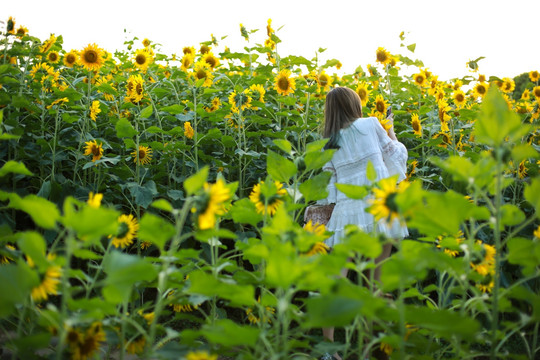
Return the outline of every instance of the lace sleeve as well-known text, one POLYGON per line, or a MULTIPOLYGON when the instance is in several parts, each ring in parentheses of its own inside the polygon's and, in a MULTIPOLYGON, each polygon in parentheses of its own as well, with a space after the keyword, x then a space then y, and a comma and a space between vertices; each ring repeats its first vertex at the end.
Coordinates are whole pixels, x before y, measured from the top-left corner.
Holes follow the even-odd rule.
POLYGON ((388 170, 390 176, 398 175, 398 182, 404 180, 406 177, 406 171, 408 152, 405 146, 397 140, 392 140, 388 135, 380 123, 375 118, 377 136, 381 149, 383 160, 388 170))
POLYGON ((335 185, 337 181, 336 171, 331 161, 324 166, 323 167, 323 171, 328 171, 332 173, 330 180, 327 186, 328 195, 327 198, 317 201, 317 204, 321 205, 325 205, 333 203, 336 203, 337 199, 337 190, 335 185))

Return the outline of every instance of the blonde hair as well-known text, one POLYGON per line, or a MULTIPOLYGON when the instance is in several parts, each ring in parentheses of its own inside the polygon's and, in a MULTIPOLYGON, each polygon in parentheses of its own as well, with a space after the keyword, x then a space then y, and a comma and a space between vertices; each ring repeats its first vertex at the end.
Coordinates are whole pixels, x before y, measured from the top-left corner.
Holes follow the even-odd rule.
POLYGON ((323 138, 329 138, 329 140, 325 147, 330 148, 339 149, 338 141, 339 143, 340 130, 346 127, 355 120, 362 117, 362 109, 361 100, 357 93, 351 89, 346 87, 337 87, 328 92, 326 96, 324 114, 325 122, 323 132, 323 138))

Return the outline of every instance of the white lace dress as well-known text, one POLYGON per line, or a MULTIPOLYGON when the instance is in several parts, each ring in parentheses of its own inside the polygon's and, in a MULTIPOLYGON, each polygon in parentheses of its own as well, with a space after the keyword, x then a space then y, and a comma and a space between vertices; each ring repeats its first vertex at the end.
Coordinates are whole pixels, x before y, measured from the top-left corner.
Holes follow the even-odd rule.
POLYGON ((328 188, 329 194, 327 198, 316 202, 320 204, 336 203, 336 205, 327 226, 328 230, 334 233, 325 243, 329 246, 334 246, 343 236, 345 226, 353 223, 366 232, 376 231, 394 239, 400 239, 408 235, 407 227, 400 225, 398 221, 388 224, 383 220, 375 222, 373 216, 364 210, 369 206, 365 200, 352 200, 336 189, 335 183, 362 185, 370 184, 366 174, 367 164, 371 161, 377 174, 376 181, 398 174, 398 182, 406 178, 407 150, 403 144, 396 140, 392 140, 375 117, 357 119, 348 127, 340 131, 341 136, 339 141, 340 149, 335 152, 332 160, 324 166, 323 170, 333 172, 328 188))

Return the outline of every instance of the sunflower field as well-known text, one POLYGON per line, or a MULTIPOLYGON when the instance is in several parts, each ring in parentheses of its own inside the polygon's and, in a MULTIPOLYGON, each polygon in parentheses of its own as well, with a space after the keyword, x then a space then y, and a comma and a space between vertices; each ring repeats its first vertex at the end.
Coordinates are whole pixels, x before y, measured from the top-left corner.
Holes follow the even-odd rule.
POLYGON ((323 48, 312 58, 278 54, 280 40, 269 19, 265 32, 239 27, 246 47, 236 52, 221 44, 213 37, 196 47, 188 44, 176 54, 163 54, 153 41, 134 38, 113 54, 92 43, 81 49, 64 49, 62 35, 39 39, 9 17, 0 39, 0 353, 2 359, 314 359, 337 352, 345 359, 537 359, 540 355, 540 192, 539 159, 540 73, 534 69, 514 79, 481 74, 481 58, 469 61, 462 76, 443 82, 414 56, 414 47, 400 34, 404 55, 373 48, 373 64, 362 64, 351 74, 340 74, 340 60, 321 61, 323 48), (348 226, 344 241, 330 250, 322 243, 329 234, 322 224, 303 223, 304 207, 326 197, 330 174, 321 170, 333 154, 320 134, 325 95, 334 86, 348 86, 360 95, 365 116, 376 116, 384 126, 387 107, 392 106, 397 136, 409 151, 408 178, 397 187, 379 180, 368 165, 369 186, 336 185, 350 198, 374 197, 370 210, 380 218, 398 217, 408 225, 410 236, 398 242, 348 226), (374 281, 371 270, 385 243, 394 244, 392 255, 381 264, 381 284, 374 281), (336 327, 336 342, 324 341, 321 328, 336 327), (348 279, 339 275, 345 266, 351 270, 348 279))

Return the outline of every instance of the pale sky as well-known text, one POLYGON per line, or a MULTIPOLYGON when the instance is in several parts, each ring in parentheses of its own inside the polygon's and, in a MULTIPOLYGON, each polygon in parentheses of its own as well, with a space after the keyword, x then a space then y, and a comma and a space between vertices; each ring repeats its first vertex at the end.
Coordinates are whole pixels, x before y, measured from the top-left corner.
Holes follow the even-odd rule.
MULTIPOLYGON (((140 40, 147 38, 162 45, 162 53, 180 53, 184 46, 198 47, 200 42, 210 40, 211 33, 219 40, 219 46, 215 55, 227 45, 232 51, 242 51, 246 43, 240 35, 238 24, 242 23, 249 29, 259 29, 251 38, 251 44, 263 43, 266 37, 266 25, 268 18, 272 18, 272 27, 276 30, 283 26, 277 33, 283 42, 279 46, 280 56, 297 55, 311 59, 320 47, 328 49, 321 55, 322 62, 334 58, 341 60, 345 73, 351 73, 359 64, 366 70, 366 64, 375 64, 375 50, 382 46, 391 52, 422 60, 425 66, 442 80, 469 75, 465 63, 481 56, 487 57, 479 63, 481 73, 488 76, 511 77, 534 70, 540 70, 540 51, 537 42, 540 0, 458 0, 448 1, 426 0, 351 1, 347 0, 322 1, 318 0, 234 0, 172 1, 168 0, 140 1, 95 0, 91 1, 61 0, 34 0, 14 1, 2 0, 0 19, 5 21, 12 15, 17 24, 26 26, 32 35, 44 40, 51 33, 64 37, 64 50, 82 49, 89 43, 95 43, 109 51, 124 49, 123 42, 137 36, 140 40), (406 33, 405 46, 416 42, 416 51, 412 53, 400 45, 399 33, 406 33)), ((142 47, 139 41, 133 49, 142 47)))

